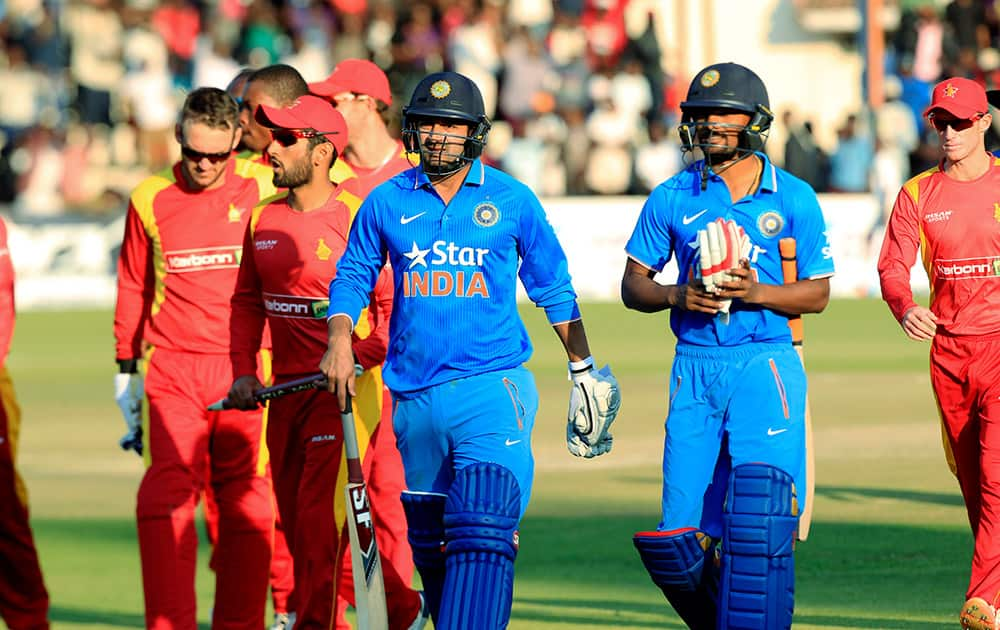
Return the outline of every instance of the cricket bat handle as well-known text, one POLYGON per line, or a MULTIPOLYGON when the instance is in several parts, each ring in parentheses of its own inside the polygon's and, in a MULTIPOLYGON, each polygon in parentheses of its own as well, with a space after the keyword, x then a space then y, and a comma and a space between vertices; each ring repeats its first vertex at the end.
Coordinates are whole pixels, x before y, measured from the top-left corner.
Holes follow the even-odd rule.
MULTIPOLYGON (((324 387, 327 382, 326 376, 320 372, 308 376, 257 390, 253 395, 255 400, 260 403, 294 393, 306 390, 324 387)), ((227 410, 235 408, 231 400, 227 397, 208 405, 207 409, 211 411, 227 410)))

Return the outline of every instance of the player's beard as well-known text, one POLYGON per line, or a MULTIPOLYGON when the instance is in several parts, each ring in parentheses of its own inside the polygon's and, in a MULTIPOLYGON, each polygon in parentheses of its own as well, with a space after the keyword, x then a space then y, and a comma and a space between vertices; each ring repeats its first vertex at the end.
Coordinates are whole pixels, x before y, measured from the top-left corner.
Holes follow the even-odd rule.
POLYGON ((457 152, 448 150, 454 148, 446 144, 442 144, 434 149, 430 149, 425 146, 421 153, 421 162, 425 171, 430 175, 441 175, 450 174, 460 169, 463 164, 461 149, 457 152))
POLYGON ((291 165, 285 165, 283 173, 274 172, 272 182, 276 187, 294 189, 309 184, 312 179, 312 173, 311 164, 308 160, 304 160, 291 165))

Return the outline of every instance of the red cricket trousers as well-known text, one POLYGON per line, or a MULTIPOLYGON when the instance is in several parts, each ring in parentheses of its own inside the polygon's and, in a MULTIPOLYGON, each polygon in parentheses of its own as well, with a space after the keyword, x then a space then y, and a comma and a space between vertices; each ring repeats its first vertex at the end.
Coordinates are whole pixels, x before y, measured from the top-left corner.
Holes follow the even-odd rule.
MULTIPOLYGON (((275 506, 274 510, 275 518, 269 581, 273 606, 275 613, 286 613, 296 610, 291 600, 294 587, 294 580, 292 560, 285 538, 283 526, 275 506)), ((218 540, 218 523, 219 515, 218 508, 210 482, 205 485, 203 496, 203 506, 206 532, 209 542, 215 547, 218 540)), ((269 486, 272 480, 269 461, 264 470, 269 486)), ((214 572, 216 566, 214 553, 209 565, 214 572)), ((205 479, 210 480, 210 471, 206 465, 205 479)))
POLYGON ((5 367, 0 367, 0 503, 3 507, 0 511, 0 615, 10 630, 48 630, 48 618, 49 598, 44 583, 29 523, 26 489, 15 467, 16 454, 20 425, 20 410, 15 397, 12 383, 5 367))
MULTIPOLYGON (((400 497, 406 487, 402 459, 397 447, 392 422, 392 405, 390 391, 384 387, 383 405, 380 423, 374 433, 363 463, 377 542, 381 555, 390 563, 405 584, 412 584, 415 569, 410 546, 407 537, 407 524, 400 497)), ((338 600, 342 608, 349 595, 348 591, 353 589, 352 558, 348 552, 343 559, 342 576, 338 600)), ((338 615, 336 626, 337 630, 344 630, 350 627, 341 611, 338 615)))
POLYGON ((954 457, 957 475, 975 542, 967 598, 980 597, 995 604, 1000 596, 1000 335, 988 337, 954 337, 938 333, 934 339, 931 351, 931 380, 950 447, 954 457))
MULTIPOLYGON (((341 559, 349 550, 345 526, 345 503, 346 465, 343 455, 343 433, 337 399, 325 391, 310 390, 276 399, 270 402, 267 435, 275 492, 294 566, 296 630, 327 630, 333 625, 336 613, 336 577, 341 575, 341 559)), ((390 626, 391 630, 406 629, 415 618, 420 608, 418 593, 403 582, 384 557, 383 564, 390 626)), ((275 376, 276 384, 306 375, 290 374, 275 376)), ((354 604, 353 590, 348 588, 349 602, 354 604)), ((365 401, 356 399, 356 409, 365 406, 365 401)))
POLYGON ((136 508, 148 628, 167 630, 194 630, 196 626, 195 572, 197 541, 194 518, 195 507, 205 485, 206 460, 219 514, 218 540, 213 555, 216 577, 212 625, 213 629, 260 629, 264 623, 273 526, 273 503, 267 478, 257 472, 262 430, 261 412, 206 411, 207 405, 225 396, 232 382, 229 355, 195 354, 158 349, 149 354, 145 384, 150 416, 147 445, 148 467, 139 488, 136 508))

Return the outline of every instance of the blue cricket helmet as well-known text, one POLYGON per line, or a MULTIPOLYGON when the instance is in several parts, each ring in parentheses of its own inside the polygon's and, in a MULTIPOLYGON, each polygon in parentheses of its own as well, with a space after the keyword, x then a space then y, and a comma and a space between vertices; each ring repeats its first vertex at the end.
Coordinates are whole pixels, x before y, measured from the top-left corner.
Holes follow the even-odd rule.
POLYGON ((420 81, 414 90, 408 105, 402 108, 402 137, 406 150, 412 152, 422 152, 418 125, 420 121, 435 120, 459 121, 470 124, 470 132, 465 138, 463 153, 459 157, 454 170, 438 173, 445 174, 459 170, 466 163, 479 157, 486 143, 491 124, 485 113, 484 103, 479 87, 469 78, 456 72, 444 71, 430 74, 420 81))

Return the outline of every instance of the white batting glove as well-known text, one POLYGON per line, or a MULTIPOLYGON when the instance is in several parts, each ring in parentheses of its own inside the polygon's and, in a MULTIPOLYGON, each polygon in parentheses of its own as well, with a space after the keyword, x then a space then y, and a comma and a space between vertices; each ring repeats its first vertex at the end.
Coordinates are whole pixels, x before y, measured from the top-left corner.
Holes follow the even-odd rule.
POLYGON ((590 369, 574 372, 571 364, 571 375, 573 383, 569 404, 567 428, 567 449, 576 456, 589 458, 601 455, 611 450, 613 440, 609 430, 617 415, 621 402, 619 386, 609 366, 605 365, 601 370, 592 370, 592 360, 590 369))
POLYGON ((142 402, 144 395, 144 379, 139 373, 119 373, 114 375, 114 384, 115 400, 123 416, 128 432, 120 439, 119 444, 123 450, 132 450, 141 455, 143 450, 142 439, 142 422, 141 418, 142 402))
MULTIPOLYGON (((732 279, 728 271, 738 266, 740 259, 749 256, 752 245, 748 235, 735 221, 718 219, 707 224, 705 228, 698 231, 699 250, 698 255, 698 266, 706 291, 716 294, 719 290, 718 284, 732 279)), ((723 323, 727 323, 732 300, 727 299, 722 301, 720 313, 723 323)))

